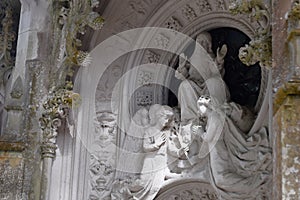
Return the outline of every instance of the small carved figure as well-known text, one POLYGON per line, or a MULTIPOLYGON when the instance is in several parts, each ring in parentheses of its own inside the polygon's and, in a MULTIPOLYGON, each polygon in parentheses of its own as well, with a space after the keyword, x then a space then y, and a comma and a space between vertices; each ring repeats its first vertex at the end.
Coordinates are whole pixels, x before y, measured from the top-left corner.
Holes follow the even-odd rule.
POLYGON ((143 147, 145 154, 144 164, 142 169, 140 178, 141 190, 135 192, 133 196, 137 199, 153 199, 159 190, 165 180, 171 178, 181 177, 182 176, 171 171, 173 167, 177 167, 173 165, 175 164, 177 159, 186 154, 187 148, 181 148, 177 134, 173 129, 174 117, 174 113, 170 107, 156 104, 151 106, 149 111, 150 121, 150 126, 146 129, 143 143, 143 147))

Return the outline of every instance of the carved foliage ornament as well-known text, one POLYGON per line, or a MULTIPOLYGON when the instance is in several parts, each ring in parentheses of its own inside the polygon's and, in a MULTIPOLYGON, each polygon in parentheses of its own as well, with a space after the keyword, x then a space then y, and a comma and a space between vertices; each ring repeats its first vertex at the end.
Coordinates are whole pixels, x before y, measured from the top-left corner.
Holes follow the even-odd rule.
POLYGON ((75 0, 55 0, 53 3, 53 12, 54 40, 52 58, 58 62, 53 64, 62 70, 57 70, 54 77, 60 77, 57 82, 57 79, 53 80, 52 87, 53 85, 52 91, 43 105, 44 111, 40 120, 40 125, 43 132, 42 151, 43 157, 55 157, 57 128, 61 125, 61 119, 66 117, 68 113, 68 109, 73 105, 79 102, 79 95, 73 92, 73 86, 72 82, 66 80, 73 77, 74 73, 74 66, 88 66, 91 60, 88 53, 78 49, 81 45, 81 41, 78 37, 78 33, 84 34, 87 26, 97 30, 101 29, 104 23, 104 19, 96 12, 92 10, 99 5, 99 0, 81 1, 79 2, 75 0))
POLYGON ((42 157, 55 157, 56 143, 57 130, 61 125, 61 120, 66 117, 68 113, 68 109, 73 105, 77 106, 80 101, 80 97, 79 94, 72 92, 72 83, 69 82, 66 87, 60 89, 50 95, 47 100, 43 105, 44 111, 40 120, 40 126, 43 132, 42 147, 41 145, 42 151, 42 157))
POLYGON ((53 4, 54 15, 54 19, 55 25, 58 29, 57 37, 54 38, 56 46, 55 45, 54 50, 59 52, 58 58, 59 62, 58 65, 69 65, 86 66, 90 63, 90 59, 88 53, 79 50, 82 44, 80 39, 78 39, 78 33, 85 34, 86 30, 86 26, 88 26, 95 30, 100 30, 104 24, 104 19, 96 12, 92 10, 100 4, 97 0, 87 1, 81 1, 80 3, 75 0, 56 0, 53 4))
POLYGON ((239 57, 242 62, 248 66, 252 65, 260 61, 260 65, 266 67, 271 67, 272 61, 272 44, 271 33, 270 18, 270 14, 265 4, 260 0, 233 0, 229 8, 232 14, 236 15, 239 14, 249 14, 251 18, 257 22, 260 28, 257 30, 257 34, 251 42, 240 49, 239 53, 239 57))

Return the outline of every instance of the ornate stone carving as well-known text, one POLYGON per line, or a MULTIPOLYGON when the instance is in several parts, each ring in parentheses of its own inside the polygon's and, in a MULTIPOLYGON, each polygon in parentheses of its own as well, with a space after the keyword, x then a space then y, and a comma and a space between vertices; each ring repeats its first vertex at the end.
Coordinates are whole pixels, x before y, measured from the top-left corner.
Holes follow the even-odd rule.
POLYGON ((200 12, 198 13, 201 14, 202 14, 206 12, 212 11, 212 8, 210 4, 207 0, 198 0, 196 4, 198 7, 200 12))
POLYGON ((143 1, 137 0, 133 0, 135 1, 130 1, 129 3, 129 7, 135 12, 138 14, 145 15, 147 11, 147 8, 146 10, 144 3, 143 5, 143 1))
POLYGON ((140 71, 138 75, 138 85, 141 86, 147 85, 151 83, 152 81, 153 83, 154 74, 152 72, 146 71, 140 71))
POLYGON ((251 42, 240 49, 239 56, 240 60, 245 64, 249 66, 259 62, 261 66, 271 67, 272 61, 271 63, 272 55, 272 42, 271 33, 270 18, 270 14, 264 3, 260 0, 236 0, 231 3, 229 8, 232 13, 236 15, 237 14, 245 14, 245 13, 249 14, 251 18, 257 22, 259 26, 259 28, 255 37, 251 42))
POLYGON ((188 21, 192 21, 196 18, 197 18, 196 12, 195 11, 190 5, 186 5, 182 10, 182 12, 184 16, 188 21))
POLYGON ((74 0, 55 0, 52 5, 53 5, 54 17, 53 16, 55 41, 53 46, 52 59, 57 61, 54 64, 59 70, 53 72, 54 76, 58 77, 51 84, 52 87, 49 96, 43 105, 44 111, 40 120, 40 125, 43 132, 42 151, 42 157, 55 157, 57 129, 61 124, 61 119, 66 117, 68 113, 68 109, 72 107, 75 102, 78 103, 79 95, 71 91, 73 87, 72 82, 66 81, 68 77, 72 79, 75 70, 73 66, 88 66, 91 60, 88 53, 78 49, 81 45, 81 41, 78 37, 78 33, 84 34, 87 26, 97 30, 101 29, 104 23, 104 19, 96 12, 92 10, 97 7, 99 2, 97 0, 80 2, 80 4, 74 0))
POLYGON ((217 2, 217 8, 220 10, 225 10, 225 5, 224 0, 217 0, 216 4, 217 2))
POLYGON ((154 41, 156 46, 159 48, 167 48, 169 45, 170 39, 166 36, 162 34, 158 34, 158 35, 155 39, 154 41))
POLYGON ((182 28, 182 25, 178 19, 173 16, 171 17, 170 17, 168 21, 165 23, 165 27, 173 30, 178 31, 182 28))
POLYGON ((41 149, 42 157, 51 157, 51 158, 55 157, 56 143, 57 130, 61 125, 61 120, 66 117, 68 113, 68 109, 75 105, 79 103, 79 98, 80 100, 79 94, 73 92, 71 82, 66 87, 53 92, 46 101, 43 105, 44 111, 40 120, 40 125, 43 132, 42 142, 41 149))
POLYGON ((96 101, 99 102, 107 102, 111 100, 112 92, 115 85, 117 81, 118 81, 122 74, 122 69, 121 67, 117 65, 113 65, 113 66, 107 68, 100 80, 97 87, 96 97, 96 101))
POLYGON ((143 63, 158 63, 160 58, 160 55, 152 51, 148 50, 146 50, 145 53, 143 63))
POLYGON ((93 1, 92 2, 88 1, 84 3, 84 5, 79 4, 76 2, 65 0, 60 1, 56 1, 53 3, 54 9, 58 14, 56 17, 57 26, 62 31, 57 33, 61 35, 60 41, 55 41, 56 46, 53 48, 58 51, 58 56, 59 60, 58 65, 62 65, 61 66, 74 64, 80 66, 85 66, 89 64, 89 58, 87 53, 77 49, 81 46, 81 41, 78 37, 77 33, 85 34, 86 26, 88 26, 96 30, 101 29, 104 23, 104 19, 96 12, 92 11, 98 4, 93 1))
POLYGON ((138 106, 148 106, 153 104, 153 92, 151 91, 137 91, 136 94, 136 102, 138 106))
POLYGON ((89 196, 90 199, 110 199, 110 195, 112 187, 113 180, 115 172, 116 148, 116 117, 114 114, 107 112, 99 112, 94 122, 95 127, 95 131, 94 140, 91 146, 90 153, 91 154, 89 167, 91 192, 89 196))

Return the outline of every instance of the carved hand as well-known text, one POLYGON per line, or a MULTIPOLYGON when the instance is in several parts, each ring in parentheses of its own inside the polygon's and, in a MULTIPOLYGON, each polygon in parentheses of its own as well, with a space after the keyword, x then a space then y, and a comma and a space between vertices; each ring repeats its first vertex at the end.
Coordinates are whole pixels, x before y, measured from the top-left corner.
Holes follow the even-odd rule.
POLYGON ((219 62, 223 60, 226 55, 228 50, 227 51, 227 46, 225 43, 220 50, 219 46, 217 49, 217 61, 219 62))
POLYGON ((155 141, 156 146, 160 147, 162 145, 166 142, 166 136, 163 132, 162 135, 158 138, 156 142, 155 141))

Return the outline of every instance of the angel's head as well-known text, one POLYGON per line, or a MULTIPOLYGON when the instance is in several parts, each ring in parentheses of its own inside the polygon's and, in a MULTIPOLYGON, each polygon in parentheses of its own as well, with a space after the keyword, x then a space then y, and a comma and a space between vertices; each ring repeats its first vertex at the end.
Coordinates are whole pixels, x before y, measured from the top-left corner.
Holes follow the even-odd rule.
POLYGON ((171 108, 168 106, 162 106, 162 109, 158 111, 156 115, 157 119, 157 124, 161 127, 163 128, 172 126, 174 119, 174 114, 172 108, 171 108))
POLYGON ((156 125, 162 128, 169 126, 173 123, 174 119, 174 114, 172 108, 171 108, 168 106, 164 106, 157 104, 151 106, 149 112, 150 120, 152 125, 156 125))

